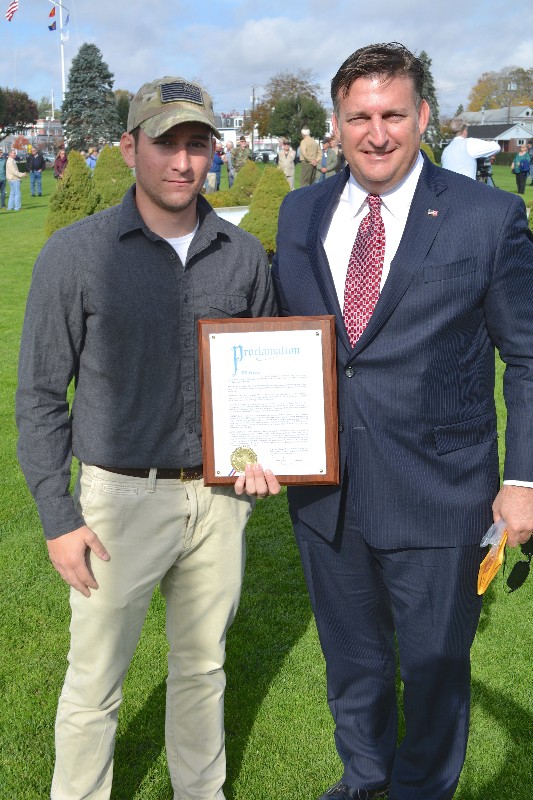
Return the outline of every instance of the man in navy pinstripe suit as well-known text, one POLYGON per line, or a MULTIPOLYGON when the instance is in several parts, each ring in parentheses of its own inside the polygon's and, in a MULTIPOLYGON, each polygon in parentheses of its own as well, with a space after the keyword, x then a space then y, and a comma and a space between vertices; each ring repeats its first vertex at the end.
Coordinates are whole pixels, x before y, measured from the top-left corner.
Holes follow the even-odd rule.
POLYGON ((319 800, 387 797, 391 800, 450 800, 456 789, 467 746, 470 693, 470 649, 481 610, 475 580, 483 554, 478 543, 493 520, 504 518, 512 547, 530 538, 533 527, 533 247, 521 199, 433 166, 419 151, 420 138, 428 124, 429 108, 422 96, 423 68, 420 61, 398 43, 365 47, 348 58, 333 80, 334 134, 340 138, 348 166, 345 171, 323 184, 289 193, 281 208, 273 274, 282 313, 292 315, 335 314, 337 327, 341 486, 289 488, 289 505, 327 667, 328 695, 343 775, 319 800), (360 223, 369 211, 369 195, 379 196, 385 232, 385 251, 377 304, 360 338, 351 345, 343 319, 344 284, 351 250, 360 223), (494 381, 494 348, 506 362, 505 396, 508 413, 504 485, 499 487, 494 381), (406 731, 398 746, 395 641, 399 652, 406 731))

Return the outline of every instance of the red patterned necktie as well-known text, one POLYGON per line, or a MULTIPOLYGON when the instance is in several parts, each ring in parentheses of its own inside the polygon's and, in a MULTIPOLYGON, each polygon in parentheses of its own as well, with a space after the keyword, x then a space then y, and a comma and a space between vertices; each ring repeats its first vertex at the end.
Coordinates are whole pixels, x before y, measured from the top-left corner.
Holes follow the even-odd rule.
POLYGON ((366 198, 370 211, 361 221, 349 260, 345 286, 343 315, 350 342, 353 348, 363 332, 378 301, 385 250, 385 230, 380 211, 381 197, 370 194, 366 198))

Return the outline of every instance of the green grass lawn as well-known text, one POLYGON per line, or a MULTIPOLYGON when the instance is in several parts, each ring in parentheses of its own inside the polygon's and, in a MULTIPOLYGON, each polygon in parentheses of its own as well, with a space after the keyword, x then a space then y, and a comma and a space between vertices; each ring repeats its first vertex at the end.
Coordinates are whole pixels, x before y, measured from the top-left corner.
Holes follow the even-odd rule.
MULTIPOLYGON (((259 503, 248 528, 248 563, 240 610, 228 640, 226 715, 228 765, 227 800, 314 800, 340 773, 325 696, 325 672, 283 495, 259 503)), ((68 590, 49 565, 37 515, 16 461, 13 411, 17 356, 25 299, 35 258, 44 240, 43 225, 53 177, 44 173, 44 198, 30 198, 28 182, 23 185, 23 210, 19 213, 0 212, 0 416, 0 475, 2 498, 0 506, 0 665, 0 800, 47 800, 53 762, 53 727, 56 703, 65 672, 68 643, 68 590)), ((456 797, 460 800, 531 800, 533 793, 533 629, 531 621, 532 579, 518 592, 507 595, 500 575, 485 597, 483 616, 473 648, 473 691, 471 735, 465 768, 456 797)), ((165 765, 163 727, 166 656, 163 601, 156 592, 127 681, 118 730, 113 800, 171 800, 172 793, 165 765)), ((502 431, 505 419, 500 389, 502 368, 499 362, 498 406, 502 431)), ((508 187, 496 167, 495 183, 513 190, 511 170, 508 187)))

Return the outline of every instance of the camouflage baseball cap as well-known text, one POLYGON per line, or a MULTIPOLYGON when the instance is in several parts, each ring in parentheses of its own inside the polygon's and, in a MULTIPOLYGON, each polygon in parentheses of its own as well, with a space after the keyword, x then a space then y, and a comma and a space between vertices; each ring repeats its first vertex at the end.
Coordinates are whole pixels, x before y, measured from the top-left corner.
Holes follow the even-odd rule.
POLYGON ((206 125, 212 130, 216 137, 221 138, 215 124, 212 99, 199 84, 177 77, 166 76, 143 85, 130 103, 127 125, 128 134, 139 125, 149 138, 156 138, 175 125, 190 122, 198 122, 206 125))

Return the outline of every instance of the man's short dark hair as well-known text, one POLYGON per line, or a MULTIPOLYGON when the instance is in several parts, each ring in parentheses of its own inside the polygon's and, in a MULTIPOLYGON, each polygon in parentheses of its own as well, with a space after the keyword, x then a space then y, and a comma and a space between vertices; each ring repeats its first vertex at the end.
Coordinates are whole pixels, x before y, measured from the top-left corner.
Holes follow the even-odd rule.
POLYGON ((389 78, 404 76, 409 77, 413 83, 417 107, 419 107, 423 96, 423 88, 425 73, 423 64, 419 59, 400 43, 393 42, 369 45, 359 49, 349 56, 341 66, 331 82, 331 95, 335 113, 339 113, 339 97, 346 97, 355 81, 361 77, 385 76, 389 78))
POLYGON ((140 136, 140 132, 141 130, 140 126, 136 126, 131 132, 131 134, 134 140, 135 147, 135 151, 137 154, 138 148, 138 144, 140 136))

